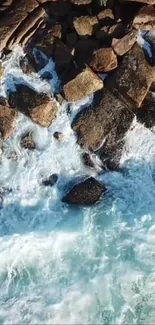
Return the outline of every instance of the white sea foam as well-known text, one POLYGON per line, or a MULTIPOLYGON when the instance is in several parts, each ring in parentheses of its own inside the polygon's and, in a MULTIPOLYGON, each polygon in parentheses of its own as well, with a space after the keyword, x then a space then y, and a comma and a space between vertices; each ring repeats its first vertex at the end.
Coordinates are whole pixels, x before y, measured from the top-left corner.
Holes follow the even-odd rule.
MULTIPOLYGON (((105 198, 99 204, 89 208, 72 208, 61 203, 61 196, 69 179, 76 176, 96 174, 84 166, 81 159, 81 150, 77 144, 74 134, 70 127, 70 116, 67 112, 65 103, 60 109, 57 118, 48 130, 36 125, 24 116, 20 116, 13 137, 6 141, 1 161, 0 178, 1 186, 11 188, 12 192, 7 193, 4 197, 4 205, 0 215, 0 324, 138 324, 154 324, 155 316, 155 251, 154 247, 155 239, 155 133, 134 120, 131 128, 126 136, 126 143, 121 160, 122 172, 109 172, 97 177, 107 185, 108 192, 105 198), (20 147, 20 136, 28 130, 32 130, 37 147, 33 153, 20 147), (59 176, 58 183, 52 188, 46 188, 41 185, 41 180, 56 172, 59 176), (64 140, 60 143, 55 140, 52 135, 56 131, 64 132, 64 140)), ((4 89, 7 81, 12 79, 12 87, 14 77, 22 77, 39 91, 51 92, 51 88, 35 74, 30 77, 22 76, 17 63, 19 59, 16 52, 5 65, 5 74, 3 82, 4 89)), ((71 107, 73 117, 80 107, 93 100, 89 98, 84 102, 71 107)))

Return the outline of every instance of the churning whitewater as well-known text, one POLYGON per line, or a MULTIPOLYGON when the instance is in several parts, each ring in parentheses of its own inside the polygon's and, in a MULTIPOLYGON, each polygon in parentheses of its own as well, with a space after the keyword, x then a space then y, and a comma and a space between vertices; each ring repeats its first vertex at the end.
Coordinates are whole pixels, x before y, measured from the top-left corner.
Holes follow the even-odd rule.
MULTIPOLYGON (((155 131, 147 129, 135 120, 126 136, 126 142, 121 159, 121 167, 120 172, 108 172, 98 176, 84 165, 81 159, 81 149, 76 143, 76 138, 70 127, 70 120, 81 107, 93 99, 88 97, 86 101, 72 106, 72 115, 67 115, 65 104, 60 108, 59 115, 49 129, 45 129, 35 124, 24 116, 19 118, 13 137, 6 141, 1 155, 0 182, 1 188, 5 190, 0 212, 0 324, 149 324, 153 324, 155 319, 155 172, 155 131), (65 186, 72 177, 86 175, 94 175, 107 186, 108 192, 98 205, 88 208, 73 208, 61 202, 61 198, 64 192, 65 186), (20 138, 24 131, 32 131, 37 147, 33 152, 20 147, 20 138), (42 180, 55 172, 59 175, 58 182, 52 188, 42 187, 42 180), (62 142, 56 141, 53 137, 54 131, 61 131, 65 135, 62 142)), ((43 91, 49 94, 60 85, 54 69, 54 63, 50 62, 48 67, 53 70, 53 78, 50 86, 36 74, 29 76, 22 74, 18 64, 22 51, 18 46, 13 54, 4 64, 5 71, 2 90, 4 95, 9 88, 14 86, 14 78, 19 80, 24 79, 39 91, 43 91)), ((99 171, 99 162, 96 162, 99 171)))

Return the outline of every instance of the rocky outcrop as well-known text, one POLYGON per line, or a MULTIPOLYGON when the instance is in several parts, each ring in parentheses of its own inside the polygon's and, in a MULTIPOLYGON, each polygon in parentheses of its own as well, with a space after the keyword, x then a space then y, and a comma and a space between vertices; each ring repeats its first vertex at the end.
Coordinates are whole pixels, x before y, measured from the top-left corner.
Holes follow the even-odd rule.
POLYGON ((72 80, 64 86, 63 90, 65 99, 70 102, 74 102, 79 101, 91 95, 95 92, 103 88, 103 82, 92 70, 87 67, 86 69, 85 69, 80 73, 72 80))
POLYGON ((85 205, 83 206, 91 205, 99 201, 99 199, 104 192, 105 194, 106 189, 105 186, 98 182, 95 178, 91 177, 73 186, 67 194, 63 197, 62 201, 69 204, 80 205, 85 205))
POLYGON ((58 109, 58 107, 55 101, 47 96, 46 94, 37 92, 33 89, 23 84, 17 84, 16 87, 16 91, 10 91, 8 100, 11 107, 21 112, 32 119, 35 122, 39 124, 44 127, 49 127, 52 122, 56 116, 58 109))
POLYGON ((135 106, 140 107, 153 81, 155 77, 155 71, 147 62, 143 51, 138 44, 135 44, 131 50, 124 56, 122 61, 113 76, 107 79, 106 86, 110 89, 116 88, 127 100, 132 102, 135 106))
POLYGON ((93 53, 93 56, 91 61, 89 65, 92 70, 97 73, 105 73, 110 71, 116 68, 117 68, 118 63, 117 61, 117 57, 113 51, 113 49, 111 48, 101 48, 93 53))
POLYGON ((16 121, 18 113, 14 110, 10 108, 5 100, 6 99, 0 98, 0 132, 2 136, 3 139, 5 140, 14 133, 13 132, 13 131, 16 124, 16 121))
POLYGON ((4 50, 3 49, 3 48, 8 47, 8 48, 12 46, 12 44, 21 42, 23 37, 33 28, 34 30, 37 23, 45 13, 44 9, 38 6, 38 2, 35 0, 13 0, 12 2, 8 4, 7 9, 0 13, 0 51, 4 50))

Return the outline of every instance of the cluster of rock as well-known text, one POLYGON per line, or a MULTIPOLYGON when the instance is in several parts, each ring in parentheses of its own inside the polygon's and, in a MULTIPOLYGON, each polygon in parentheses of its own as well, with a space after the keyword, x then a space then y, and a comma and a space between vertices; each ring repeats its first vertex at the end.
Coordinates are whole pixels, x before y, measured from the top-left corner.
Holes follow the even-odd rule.
MULTIPOLYGON (((0 49, 3 60, 17 43, 22 45, 26 54, 20 62, 20 67, 24 73, 30 74, 33 72, 37 72, 45 67, 49 59, 53 59, 56 71, 61 81, 61 94, 54 94, 52 98, 43 93, 39 93, 27 84, 16 84, 14 91, 10 90, 7 95, 7 99, 0 98, 0 131, 4 140, 12 134, 15 122, 18 114, 24 114, 43 127, 49 127, 56 116, 59 109, 58 99, 62 101, 66 99, 68 103, 80 101, 94 93, 93 103, 78 113, 71 125, 76 134, 78 142, 86 152, 84 158, 90 168, 94 166, 88 154, 92 153, 99 156, 105 168, 114 169, 118 167, 124 141, 124 136, 136 115, 138 120, 151 128, 155 123, 154 104, 155 100, 152 94, 155 77, 155 41, 148 32, 155 28, 155 0, 105 0, 2 0, 0 6, 0 49), (146 31, 145 38, 150 44, 152 52, 152 58, 147 57, 147 53, 136 43, 138 31, 146 31), (104 82, 101 75, 109 73, 104 82)), ((93 179, 88 178, 82 182, 82 187, 78 184, 62 199, 66 202, 77 204, 90 204, 96 202, 105 190, 104 186, 93 179), (80 192, 83 187, 84 192, 80 192)), ((35 145, 32 138, 32 134, 25 134, 21 140, 21 145, 26 148, 35 149, 35 145)), ((42 78, 50 79, 53 77, 49 74, 42 75, 42 78)), ((44 185, 51 185, 51 180, 46 180, 44 185)), ((0 79, 3 75, 2 67, 0 68, 0 79)), ((56 137, 61 141, 61 136, 56 137)))

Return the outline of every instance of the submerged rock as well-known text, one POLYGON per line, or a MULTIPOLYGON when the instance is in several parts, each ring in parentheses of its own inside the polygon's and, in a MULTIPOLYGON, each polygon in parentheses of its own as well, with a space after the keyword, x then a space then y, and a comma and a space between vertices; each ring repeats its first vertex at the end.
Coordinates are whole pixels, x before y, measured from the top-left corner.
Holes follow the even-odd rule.
POLYGON ((58 109, 57 103, 51 98, 49 97, 44 93, 39 93, 34 90, 26 85, 22 84, 17 84, 16 87, 16 91, 11 91, 9 94, 9 98, 8 100, 11 107, 16 109, 18 110, 29 117, 35 122, 39 124, 44 127, 49 127, 53 120, 55 119, 58 109))
POLYGON ((47 179, 42 181, 42 183, 44 186, 48 186, 52 187, 57 181, 58 179, 58 175, 57 174, 53 174, 47 179))
POLYGON ((26 148, 24 149, 34 150, 36 147, 35 143, 33 139, 33 135, 32 132, 28 132, 27 134, 22 137, 20 143, 21 147, 26 148))
POLYGON ((91 177, 73 186, 67 194, 63 197, 62 201, 69 204, 82 205, 90 205, 94 204, 98 201, 100 197, 106 190, 105 186, 92 177, 91 177))
POLYGON ((70 102, 74 102, 79 101, 91 95, 95 92, 103 88, 103 82, 92 70, 87 67, 80 73, 72 80, 65 85, 63 89, 65 99, 70 102))

